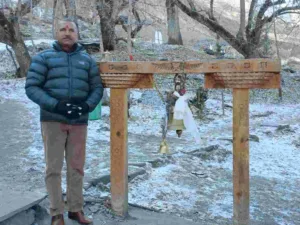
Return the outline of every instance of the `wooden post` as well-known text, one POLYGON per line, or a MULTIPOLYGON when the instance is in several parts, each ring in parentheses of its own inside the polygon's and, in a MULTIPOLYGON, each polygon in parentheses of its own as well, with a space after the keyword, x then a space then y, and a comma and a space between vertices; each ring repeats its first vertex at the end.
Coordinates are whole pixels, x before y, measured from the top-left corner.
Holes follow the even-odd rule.
POLYGON ((234 208, 233 225, 249 225, 249 89, 233 89, 233 178, 234 208))
POLYGON ((110 113, 111 135, 110 139, 111 143, 111 202, 113 211, 118 215, 125 217, 128 213, 128 160, 127 143, 128 139, 127 130, 127 89, 116 89, 112 88, 110 98, 110 113))

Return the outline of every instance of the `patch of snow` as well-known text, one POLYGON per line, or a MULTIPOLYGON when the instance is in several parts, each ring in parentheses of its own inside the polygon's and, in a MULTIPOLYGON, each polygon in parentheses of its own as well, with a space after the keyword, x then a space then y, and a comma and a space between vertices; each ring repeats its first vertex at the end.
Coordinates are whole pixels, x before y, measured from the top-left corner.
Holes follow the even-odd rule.
POLYGON ((151 174, 149 179, 146 180, 135 185, 129 192, 129 202, 135 203, 139 205, 146 206, 150 205, 162 211, 170 211, 174 207, 178 210, 183 210, 187 211, 192 209, 196 201, 195 195, 197 190, 179 183, 170 183, 169 178, 170 173, 172 173, 172 170, 176 170, 179 168, 174 165, 167 165, 167 166, 154 169, 151 174))
POLYGON ((219 216, 225 218, 232 218, 232 211, 233 199, 232 195, 227 192, 225 196, 220 197, 219 200, 212 202, 212 205, 209 207, 208 212, 211 213, 212 216, 219 216))
MULTIPOLYGON (((46 43, 51 45, 55 40, 51 39, 39 39, 37 40, 33 40, 34 44, 37 45, 42 43, 46 43)), ((6 51, 6 44, 0 42, 0 51, 6 51)), ((26 40, 25 43, 26 46, 32 46, 32 41, 30 40, 26 40)), ((10 49, 11 49, 10 45, 9 48, 10 49)))

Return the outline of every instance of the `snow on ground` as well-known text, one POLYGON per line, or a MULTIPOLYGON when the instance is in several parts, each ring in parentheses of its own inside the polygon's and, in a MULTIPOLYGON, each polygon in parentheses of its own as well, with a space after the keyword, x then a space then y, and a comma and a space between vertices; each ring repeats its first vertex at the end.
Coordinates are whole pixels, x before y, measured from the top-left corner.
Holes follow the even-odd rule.
MULTIPOLYGON (((33 40, 34 44, 37 45, 43 43, 51 44, 56 40, 50 39, 40 39, 36 40, 33 40)), ((0 42, 0 51, 6 51, 6 44, 0 42)), ((32 42, 31 40, 28 40, 24 41, 26 46, 32 46, 32 42)), ((9 48, 11 48, 10 46, 9 48)))
MULTIPOLYGON (((156 168, 150 168, 146 175, 136 178, 129 186, 129 201, 138 204, 168 212, 187 213, 198 207, 199 203, 206 205, 205 211, 212 217, 232 218, 232 193, 227 190, 232 188, 231 180, 224 182, 223 186, 219 184, 223 179, 213 177, 213 168, 222 171, 232 171, 232 156, 225 158, 220 162, 212 160, 205 161, 196 157, 188 158, 186 152, 211 145, 218 144, 225 150, 232 151, 232 144, 228 141, 219 139, 226 138, 232 138, 232 110, 227 108, 224 116, 222 116, 221 101, 214 99, 209 99, 206 104, 208 115, 206 120, 197 122, 201 138, 201 143, 198 147, 189 133, 184 132, 180 140, 184 144, 173 144, 173 161, 169 164, 156 168), (191 171, 195 171, 205 175, 205 182, 212 185, 200 187, 194 184, 195 175, 190 175, 191 171), (209 203, 203 201, 211 195, 215 199, 209 203)), ((259 136, 259 142, 250 141, 250 176, 283 181, 294 181, 299 184, 300 174, 300 166, 299 162, 300 154, 299 148, 293 143, 299 139, 300 104, 268 104, 250 104, 250 133, 259 136), (277 125, 290 125, 290 130, 276 131, 277 125), (267 112, 271 112, 270 116, 260 117, 259 115, 267 112)), ((109 140, 110 136, 109 123, 109 107, 105 106, 102 110, 102 120, 89 122, 87 152, 86 173, 101 175, 109 172, 109 140)), ((24 88, 25 82, 23 78, 18 80, 0 80, 0 96, 6 100, 14 99, 23 104, 32 115, 31 124, 32 133, 34 140, 31 147, 26 150, 28 158, 23 160, 34 161, 34 169, 44 170, 43 146, 40 131, 38 106, 32 102, 26 97, 24 88)), ((161 134, 160 122, 164 112, 164 105, 161 103, 157 105, 143 104, 138 101, 143 95, 144 91, 132 90, 131 94, 134 103, 130 109, 131 115, 128 125, 129 134, 156 137, 159 145, 161 134)), ((130 155, 139 154, 145 154, 141 146, 129 148, 130 155)), ((283 214, 276 219, 277 224, 294 224, 285 222, 283 214)), ((169 132, 166 139, 175 140, 176 136, 175 132, 169 132)), ((232 97, 228 94, 226 103, 231 104, 232 97)), ((257 211, 256 205, 251 205, 251 213, 257 211)), ((208 214, 202 214, 203 219, 208 214)), ((149 137, 149 144, 153 144, 149 137)), ((91 189, 90 194, 95 190, 91 189)), ((110 193, 100 193, 106 195, 110 193)), ((198 213, 199 218, 202 215, 198 213)))
MULTIPOLYGON (((260 139, 260 142, 250 142, 250 173, 254 176, 262 176, 268 178, 275 178, 282 179, 284 174, 284 179, 291 178, 300 178, 300 164, 296 162, 299 158, 300 154, 299 148, 292 144, 292 140, 299 138, 300 104, 291 105, 291 104, 284 105, 280 104, 276 105, 264 104, 250 104, 250 134, 258 135, 260 139), (292 130, 288 134, 280 135, 280 132, 276 132, 277 125, 290 125, 292 130), (263 117, 253 118, 252 115, 256 115, 268 112, 268 111, 273 112, 269 117, 263 117), (272 133, 276 134, 271 137, 266 134, 272 133)), ((205 134, 207 134, 214 131, 213 135, 217 141, 216 144, 221 142, 217 138, 227 137, 232 138, 232 117, 231 114, 227 118, 215 121, 207 126, 203 127, 201 131, 205 134)), ((230 156, 225 163, 220 164, 216 162, 211 162, 209 164, 232 170, 232 159, 230 156)), ((213 103, 209 100, 208 108, 211 107, 211 109, 215 108, 218 102, 213 103)), ((225 148, 229 150, 233 147, 229 145, 225 148)))

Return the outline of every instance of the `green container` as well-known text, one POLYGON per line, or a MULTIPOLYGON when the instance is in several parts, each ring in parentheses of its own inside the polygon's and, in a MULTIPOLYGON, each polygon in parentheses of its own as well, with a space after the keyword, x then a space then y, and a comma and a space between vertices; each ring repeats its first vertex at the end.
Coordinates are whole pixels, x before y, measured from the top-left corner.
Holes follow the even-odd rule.
POLYGON ((90 114, 89 112, 89 120, 99 120, 101 117, 101 107, 102 103, 100 100, 100 102, 96 107, 90 114))

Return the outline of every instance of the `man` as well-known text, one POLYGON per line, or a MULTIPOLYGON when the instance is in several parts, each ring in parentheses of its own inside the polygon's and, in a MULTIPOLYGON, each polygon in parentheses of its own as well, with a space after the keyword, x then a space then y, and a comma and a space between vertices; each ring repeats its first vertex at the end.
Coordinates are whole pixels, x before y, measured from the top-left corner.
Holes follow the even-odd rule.
POLYGON ((103 87, 96 63, 84 50, 82 46, 76 43, 78 39, 76 24, 69 20, 63 20, 58 22, 58 29, 56 35, 57 41, 53 44, 53 48, 45 51, 33 57, 30 67, 27 74, 26 87, 26 93, 29 98, 40 106, 40 118, 45 151, 46 171, 45 181, 50 201, 51 225, 64 225, 64 220, 63 216, 64 210, 64 202, 62 197, 61 180, 61 173, 63 165, 64 155, 67 165, 67 194, 68 216, 69 218, 77 221, 81 224, 88 224, 93 222, 84 217, 83 211, 83 183, 85 156, 85 151, 88 117, 88 113, 93 111, 102 98, 103 92, 103 87))

